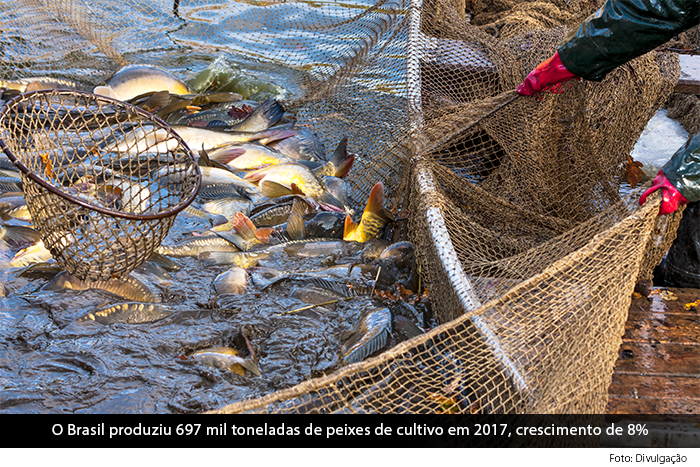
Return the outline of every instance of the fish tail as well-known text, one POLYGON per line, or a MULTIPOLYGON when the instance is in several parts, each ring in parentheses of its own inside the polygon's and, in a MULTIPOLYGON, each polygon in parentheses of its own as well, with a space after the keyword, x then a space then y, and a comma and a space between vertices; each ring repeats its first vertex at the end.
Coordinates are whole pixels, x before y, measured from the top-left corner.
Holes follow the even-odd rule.
POLYGON ((250 219, 242 213, 238 212, 233 216, 231 221, 234 229, 236 233, 246 240, 254 240, 256 237, 256 227, 250 219))
POLYGON ((347 153, 347 137, 344 137, 339 144, 328 164, 332 164, 333 170, 332 175, 343 179, 349 172, 354 162, 355 156, 347 153))
POLYGON ((299 132, 297 130, 279 129, 275 129, 273 130, 268 130, 257 133, 251 137, 251 140, 257 140, 261 144, 266 145, 273 142, 282 140, 292 136, 296 136, 299 132))
POLYGON ((220 163, 225 165, 245 153, 245 149, 241 148, 237 148, 231 147, 233 148, 220 149, 222 150, 216 152, 214 156, 211 157, 212 160, 220 163))
POLYGON ((261 243, 265 244, 269 244, 270 242, 270 237, 274 229, 270 227, 265 227, 263 228, 258 228, 255 232, 255 238, 261 243))
POLYGON ((266 123, 268 128, 272 126, 278 122, 282 117, 285 111, 282 105, 274 98, 270 98, 261 104, 254 112, 258 111, 263 117, 266 123))
POLYGON ((353 221, 351 217, 348 214, 345 219, 344 227, 343 240, 349 240, 357 229, 359 224, 353 221))
POLYGON ((371 215, 381 216, 384 210, 384 188, 382 182, 377 182, 379 183, 375 184, 370 193, 364 213, 363 214, 363 218, 367 214, 373 214, 371 215))

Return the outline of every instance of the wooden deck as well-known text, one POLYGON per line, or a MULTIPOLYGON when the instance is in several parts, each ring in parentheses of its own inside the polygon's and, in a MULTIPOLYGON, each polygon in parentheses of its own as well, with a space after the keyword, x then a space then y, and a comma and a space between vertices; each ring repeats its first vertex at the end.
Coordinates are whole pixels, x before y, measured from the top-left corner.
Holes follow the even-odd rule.
POLYGON ((700 289, 654 288, 648 300, 636 294, 632 301, 618 358, 608 396, 607 414, 700 414, 700 289), (697 301, 695 306, 688 305, 697 301))

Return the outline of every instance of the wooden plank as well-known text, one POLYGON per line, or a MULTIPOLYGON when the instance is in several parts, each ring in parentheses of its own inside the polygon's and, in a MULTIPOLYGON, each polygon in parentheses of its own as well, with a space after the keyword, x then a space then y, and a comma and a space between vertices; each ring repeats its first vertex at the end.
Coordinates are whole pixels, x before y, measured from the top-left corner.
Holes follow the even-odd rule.
POLYGON ((636 372, 657 375, 680 375, 695 376, 700 372, 700 346, 694 345, 670 344, 655 344, 628 342, 622 342, 620 349, 620 357, 616 363, 614 371, 632 373, 636 372))
POLYGON ((700 399, 663 399, 623 397, 613 395, 608 397, 608 402, 606 410, 606 414, 700 414, 700 399))
POLYGON ((630 314, 625 326, 625 333, 622 341, 636 342, 659 343, 670 343, 696 345, 700 345, 700 320, 691 315, 669 314, 630 314))
POLYGON ((609 391, 607 414, 700 414, 700 303, 696 306, 689 306, 700 299, 700 289, 661 288, 655 287, 648 298, 638 297, 632 299, 618 359, 615 366, 609 391))
POLYGON ((700 55, 687 55, 681 54, 679 57, 681 71, 678 82, 674 89, 674 92, 694 94, 700 94, 700 55))
POLYGON ((672 376, 665 375, 661 376, 645 375, 618 372, 613 374, 612 381, 609 390, 609 395, 619 397, 644 398, 661 398, 665 399, 680 398, 700 399, 700 377, 672 376))

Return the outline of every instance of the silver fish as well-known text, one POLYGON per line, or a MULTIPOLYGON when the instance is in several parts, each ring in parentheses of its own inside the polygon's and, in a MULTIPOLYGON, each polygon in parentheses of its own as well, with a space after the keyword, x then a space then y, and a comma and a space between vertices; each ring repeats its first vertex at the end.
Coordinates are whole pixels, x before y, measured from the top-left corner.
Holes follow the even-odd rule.
POLYGON ((377 352, 386 346, 391 335, 392 327, 392 316, 389 308, 374 308, 366 311, 360 318, 341 346, 342 358, 347 363, 354 363, 359 362, 377 352))
POLYGON ((157 248, 156 252, 162 255, 178 257, 193 256, 198 256, 200 253, 218 251, 216 252, 241 252, 234 244, 223 238, 217 235, 202 237, 196 237, 185 240, 174 246, 166 246, 162 245, 157 248))
POLYGON ((248 275, 245 269, 238 267, 234 267, 220 274, 214 279, 213 286, 218 295, 225 294, 242 294, 246 291, 248 280, 248 275))
POLYGON ((189 357, 203 364, 217 368, 226 369, 242 376, 244 375, 244 368, 257 376, 261 375, 256 358, 242 358, 237 350, 230 347, 220 347, 222 346, 203 349, 193 352, 189 357))
POLYGON ((137 302, 128 302, 115 305, 99 306, 76 321, 81 322, 93 321, 105 325, 109 325, 117 323, 137 324, 154 322, 170 316, 173 312, 162 305, 137 302))
POLYGON ((158 302, 159 300, 147 286, 140 281, 128 275, 125 279, 114 278, 104 281, 87 281, 79 279, 65 271, 57 275, 42 288, 45 290, 53 291, 64 290, 74 290, 81 291, 91 289, 96 289, 103 290, 126 299, 141 302, 158 302))

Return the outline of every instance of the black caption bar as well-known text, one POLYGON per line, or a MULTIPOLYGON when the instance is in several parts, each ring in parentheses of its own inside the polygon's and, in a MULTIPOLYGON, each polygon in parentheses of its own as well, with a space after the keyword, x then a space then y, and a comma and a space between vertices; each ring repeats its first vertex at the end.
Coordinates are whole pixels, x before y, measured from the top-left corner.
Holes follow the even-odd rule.
POLYGON ((652 416, 627 420, 606 418, 600 415, 573 415, 551 416, 523 415, 464 416, 456 415, 359 415, 321 416, 297 415, 189 415, 41 415, 19 420, 19 416, 5 416, 4 437, 9 446, 17 447, 58 446, 72 448, 89 447, 122 447, 147 445, 154 448, 175 446, 184 448, 221 447, 233 442, 238 446, 256 446, 262 441, 269 442, 269 446, 310 448, 327 447, 461 447, 506 448, 511 447, 624 447, 631 443, 636 447, 663 447, 654 445, 659 424, 698 425, 700 416, 681 417, 672 421, 652 416), (32 426, 31 437, 16 428, 22 426, 32 426))

